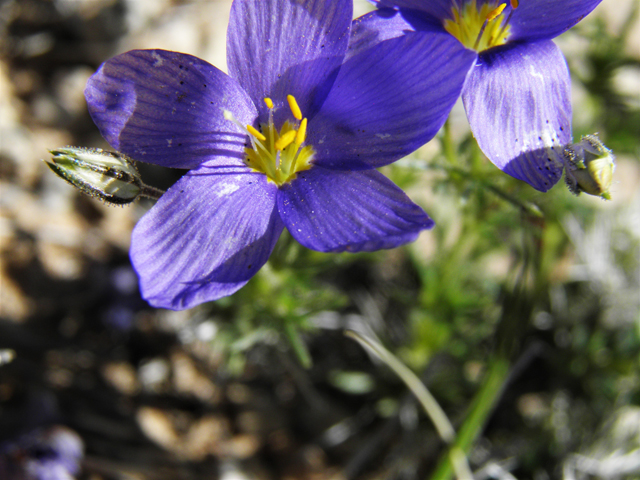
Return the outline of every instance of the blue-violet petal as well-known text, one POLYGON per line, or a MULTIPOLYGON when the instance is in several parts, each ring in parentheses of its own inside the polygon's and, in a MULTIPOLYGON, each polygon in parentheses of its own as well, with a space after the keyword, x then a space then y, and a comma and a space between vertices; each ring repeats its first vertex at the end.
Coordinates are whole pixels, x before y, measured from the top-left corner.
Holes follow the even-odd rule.
POLYGON ((457 3, 468 1, 471 0, 380 0, 378 3, 379 7, 397 8, 416 11, 423 15, 426 15, 441 20, 451 17, 452 7, 457 3))
POLYGON ((444 122, 461 92, 466 75, 476 58, 475 53, 462 47, 456 39, 445 33, 414 32, 379 43, 350 58, 341 68, 333 88, 317 116, 309 122, 308 141, 317 151, 315 163, 330 168, 350 170, 373 168, 389 164, 412 152, 433 138, 444 122))
POLYGON ((534 41, 554 38, 572 27, 579 22, 593 10, 603 0, 533 0, 528 1, 520 1, 518 7, 514 12, 510 22, 512 34, 508 41, 534 41))
POLYGON ((227 61, 230 75, 238 80, 252 98, 265 118, 267 110, 262 100, 266 97, 272 98, 274 102, 283 101, 289 93, 296 98, 305 117, 312 116, 324 99, 338 68, 342 63, 347 47, 352 16, 352 0, 285 0, 281 1, 265 0, 247 0, 233 2, 227 36, 227 61))
POLYGON ((347 59, 357 54, 362 50, 367 49, 380 42, 401 36, 414 30, 413 26, 407 22, 401 14, 397 10, 386 8, 380 8, 355 19, 352 24, 347 55, 347 59))
POLYGON ((305 247, 322 252, 367 251, 396 247, 415 240, 422 230, 432 228, 434 223, 421 208, 412 202, 405 193, 380 173, 374 170, 352 172, 328 170, 321 167, 315 167, 310 170, 299 173, 295 180, 281 188, 278 195, 278 208, 287 228, 295 239, 305 247))
POLYGON ((242 164, 245 135, 222 115, 224 109, 231 111, 237 120, 245 124, 254 123, 257 112, 251 100, 236 81, 206 62, 190 55, 160 50, 134 50, 117 56, 105 62, 89 80, 85 92, 90 114, 104 137, 113 148, 130 156, 134 159, 167 167, 193 168, 223 156, 227 164, 242 164))
POLYGON ((180 310, 232 294, 244 285, 266 262, 283 228, 276 206, 276 186, 267 183, 265 176, 253 173, 212 175, 208 169, 202 168, 189 172, 164 194, 156 204, 138 223, 133 232, 130 254, 133 265, 139 276, 142 295, 152 306, 180 310))
POLYGON ((561 177, 563 165, 562 158, 563 147, 571 141, 571 113, 569 72, 563 55, 554 43, 549 40, 530 44, 518 44, 494 48, 483 53, 470 73, 463 92, 463 99, 473 134, 484 153, 498 168, 542 191, 550 189, 561 177))

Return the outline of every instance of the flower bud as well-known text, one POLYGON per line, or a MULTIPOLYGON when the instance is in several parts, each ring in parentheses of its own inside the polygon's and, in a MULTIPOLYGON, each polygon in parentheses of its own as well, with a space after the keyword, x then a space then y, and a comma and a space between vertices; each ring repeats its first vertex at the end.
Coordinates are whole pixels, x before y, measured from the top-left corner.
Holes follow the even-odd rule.
POLYGON ((101 149, 92 149, 77 147, 67 147, 49 151, 53 156, 52 162, 46 162, 53 171, 65 180, 88 195, 97 197, 108 203, 122 205, 133 202, 138 196, 143 195, 144 184, 132 160, 122 154, 105 151, 101 149))
POLYGON ((610 199, 609 189, 613 178, 613 173, 615 169, 614 156, 595 134, 581 137, 580 142, 565 147, 564 152, 566 165, 565 172, 565 181, 571 192, 577 195, 582 192, 592 195, 599 196, 605 199, 610 199))

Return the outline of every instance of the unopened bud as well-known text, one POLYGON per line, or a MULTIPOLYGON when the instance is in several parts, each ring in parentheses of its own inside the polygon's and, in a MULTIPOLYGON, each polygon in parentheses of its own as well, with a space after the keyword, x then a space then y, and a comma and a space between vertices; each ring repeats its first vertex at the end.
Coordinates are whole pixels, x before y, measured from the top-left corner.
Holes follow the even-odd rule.
POLYGON ((53 156, 51 162, 46 162, 55 173, 68 182, 88 195, 95 196, 108 203, 119 205, 124 205, 132 202, 140 196, 146 196, 158 199, 163 192, 143 184, 140 176, 132 160, 123 154, 105 151, 101 149, 91 149, 79 147, 66 147, 49 151, 53 156))
POLYGON ((592 195, 599 196, 605 199, 610 199, 609 189, 613 179, 613 173, 615 169, 614 156, 611 151, 602 143, 596 135, 586 135, 581 138, 580 142, 565 147, 564 152, 566 164, 565 173, 565 181, 571 192, 577 195, 582 192, 592 195))

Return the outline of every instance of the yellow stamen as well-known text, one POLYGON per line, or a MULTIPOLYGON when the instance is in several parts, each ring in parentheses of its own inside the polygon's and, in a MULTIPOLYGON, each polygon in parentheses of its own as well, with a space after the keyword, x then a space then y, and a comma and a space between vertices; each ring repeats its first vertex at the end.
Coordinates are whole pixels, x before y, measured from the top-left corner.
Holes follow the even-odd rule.
POLYGON ((297 132, 294 130, 290 130, 282 135, 275 143, 275 149, 279 151, 283 150, 293 142, 296 138, 297 132))
POLYGON ((301 145, 303 144, 306 139, 307 122, 307 118, 303 118, 301 122, 298 130, 296 134, 295 140, 296 144, 301 145))
POLYGON ((252 126, 251 125, 247 125, 246 127, 249 132, 255 137, 264 142, 265 140, 266 142, 266 137, 260 132, 252 126))
POLYGON ((507 29, 514 11, 519 5, 519 0, 510 0, 510 4, 512 8, 507 18, 502 27, 496 35, 492 35, 490 39, 490 43, 493 43, 495 39, 500 39, 507 29))
POLYGON ((504 3, 495 8, 493 11, 491 11, 487 17, 487 21, 490 22, 500 15, 503 11, 507 5, 508 4, 504 3))
POLYGON ((302 120, 302 114, 300 109, 294 96, 292 95, 288 95, 287 98, 288 103, 292 113, 294 117, 298 120, 302 120))
POLYGON ((245 145, 244 151, 246 155, 243 162, 254 172, 266 175, 268 181, 274 183, 279 187, 288 183, 295 179, 298 173, 312 168, 316 150, 310 145, 305 145, 307 134, 308 120, 302 117, 300 109, 294 97, 289 95, 288 100, 292 115, 278 128, 274 123, 274 102, 269 98, 262 99, 268 108, 268 119, 259 126, 245 125, 236 120, 230 111, 223 110, 224 118, 231 122, 248 135, 249 143, 245 145))
POLYGON ((472 0, 462 3, 452 0, 451 17, 444 20, 443 25, 446 31, 456 38, 466 47, 480 52, 496 46, 505 44, 510 34, 509 22, 514 9, 510 9, 508 19, 505 12, 509 4, 517 6, 518 0, 499 0, 490 0, 486 1, 472 0))

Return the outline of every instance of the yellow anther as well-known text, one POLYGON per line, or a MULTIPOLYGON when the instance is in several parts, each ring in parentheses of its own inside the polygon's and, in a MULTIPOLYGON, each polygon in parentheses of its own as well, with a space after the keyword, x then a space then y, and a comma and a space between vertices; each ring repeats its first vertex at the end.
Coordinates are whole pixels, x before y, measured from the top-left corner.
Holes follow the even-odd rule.
POLYGON ((300 109, 294 96, 292 95, 288 95, 287 98, 288 103, 292 113, 294 117, 298 120, 302 120, 302 114, 300 109))
POLYGON ((507 4, 503 3, 490 12, 487 17, 487 21, 489 21, 489 22, 493 20, 501 14, 505 8, 507 4))
MULTIPOLYGON (((296 120, 290 118, 286 120, 278 128, 274 123, 274 102, 269 98, 262 98, 268 108, 268 117, 265 122, 255 126, 243 124, 236 119, 230 111, 223 110, 224 118, 236 126, 239 130, 249 135, 249 141, 245 145, 244 151, 245 155, 244 162, 252 171, 265 175, 268 181, 273 183, 280 187, 290 182, 296 178, 298 173, 312 168, 316 152, 312 145, 305 145, 308 123, 307 118, 300 118, 296 120)), ((288 99, 291 110, 296 117, 301 116, 300 109, 294 97, 290 95, 288 99)), ((278 109, 282 105, 280 101, 278 109)))
POLYGON ((255 137, 263 142, 266 141, 266 137, 260 132, 257 129, 250 125, 245 126, 249 132, 255 137))
POLYGON ((518 0, 474 0, 463 1, 453 0, 453 4, 450 18, 446 18, 443 23, 445 30, 460 41, 466 47, 480 52, 507 42, 511 32, 510 24, 511 16, 518 4, 518 0), (510 3, 513 8, 509 9, 509 14, 507 18, 505 12, 510 3))
POLYGON ((305 142, 306 138, 307 122, 307 118, 303 118, 301 122, 298 130, 296 134, 295 140, 296 144, 301 145, 305 142))
POLYGON ((275 149, 279 151, 284 150, 288 146, 296 139, 297 131, 295 130, 290 130, 282 135, 275 143, 275 149))

